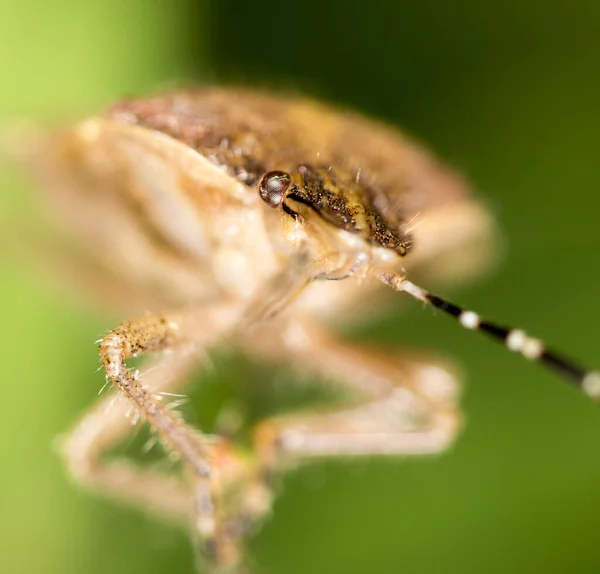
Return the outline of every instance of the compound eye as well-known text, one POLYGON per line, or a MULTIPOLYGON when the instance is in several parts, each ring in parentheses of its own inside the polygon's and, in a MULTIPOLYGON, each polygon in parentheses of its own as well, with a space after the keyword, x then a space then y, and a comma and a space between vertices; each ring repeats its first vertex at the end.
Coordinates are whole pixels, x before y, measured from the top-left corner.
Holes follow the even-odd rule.
POLYGON ((289 174, 281 171, 272 171, 264 175, 260 182, 259 187, 260 197, 271 207, 276 208, 282 204, 284 196, 291 183, 291 178, 289 174))

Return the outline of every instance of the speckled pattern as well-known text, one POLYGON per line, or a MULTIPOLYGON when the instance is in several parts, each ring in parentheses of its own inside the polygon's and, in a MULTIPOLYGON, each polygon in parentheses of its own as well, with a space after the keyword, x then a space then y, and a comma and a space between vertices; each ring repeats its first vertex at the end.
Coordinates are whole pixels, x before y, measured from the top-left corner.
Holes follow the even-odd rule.
MULTIPOLYGON (((253 91, 216 88, 204 88, 143 99, 123 101, 109 109, 108 118, 160 131, 190 146, 253 190, 262 176, 271 170, 281 170, 291 174, 293 182, 288 195, 296 201, 307 205, 336 227, 359 234, 368 242, 392 249, 401 255, 405 254, 412 241, 404 226, 416 212, 424 208, 429 201, 440 205, 464 194, 463 186, 444 169, 394 131, 354 114, 334 111, 326 106, 308 100, 275 96, 253 91)), ((289 204, 286 211, 294 212, 289 204)))

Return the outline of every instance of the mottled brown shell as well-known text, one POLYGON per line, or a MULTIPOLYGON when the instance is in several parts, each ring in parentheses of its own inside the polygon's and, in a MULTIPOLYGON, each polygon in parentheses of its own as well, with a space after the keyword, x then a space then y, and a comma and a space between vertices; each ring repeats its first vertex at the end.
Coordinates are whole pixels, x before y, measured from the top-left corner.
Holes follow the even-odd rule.
POLYGON ((352 113, 335 111, 314 101, 270 95, 259 92, 218 88, 205 88, 157 97, 124 101, 114 106, 107 115, 111 119, 160 131, 193 148, 249 188, 249 193, 257 193, 257 185, 265 173, 276 170, 295 174, 293 194, 296 200, 308 205, 329 223, 347 231, 360 234, 367 242, 378 244, 404 255, 412 240, 405 224, 417 213, 434 203, 437 209, 465 194, 461 182, 450 177, 448 172, 393 130, 352 113))

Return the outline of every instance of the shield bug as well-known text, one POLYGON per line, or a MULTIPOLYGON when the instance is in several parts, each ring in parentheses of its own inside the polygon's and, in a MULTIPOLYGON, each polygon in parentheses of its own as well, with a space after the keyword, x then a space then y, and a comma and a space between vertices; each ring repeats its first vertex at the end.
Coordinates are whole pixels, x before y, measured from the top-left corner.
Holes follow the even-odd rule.
POLYGON ((343 341, 328 329, 329 322, 355 320, 385 298, 378 293, 390 287, 453 316, 463 327, 485 333, 510 349, 551 369, 595 399, 600 396, 600 377, 555 354, 521 330, 499 326, 422 289, 407 278, 414 272, 465 277, 482 264, 481 251, 493 229, 492 218, 462 180, 397 131, 348 111, 335 110, 314 101, 240 89, 205 88, 119 102, 105 113, 47 137, 33 155, 32 164, 66 230, 91 254, 84 279, 101 296, 140 316, 118 326, 100 341, 99 352, 106 376, 125 400, 103 398, 81 419, 61 445, 69 471, 84 484, 126 502, 153 510, 188 525, 205 561, 221 571, 234 570, 243 562, 243 542, 271 509, 274 476, 300 461, 316 457, 375 455, 421 455, 444 451, 460 430, 455 373, 441 363, 407 355, 393 358, 343 341), (223 341, 230 341, 252 358, 269 360, 328 377, 361 397, 361 403, 325 413, 289 415, 263 421, 255 430, 253 447, 244 454, 229 438, 208 435, 188 424, 165 398, 184 389, 187 376, 204 361, 205 352, 223 341), (147 421, 167 450, 182 461, 183 475, 159 474, 124 460, 107 460, 102 455, 132 431, 127 412, 132 409, 147 421), (154 354, 142 377, 126 365, 128 358, 154 354))

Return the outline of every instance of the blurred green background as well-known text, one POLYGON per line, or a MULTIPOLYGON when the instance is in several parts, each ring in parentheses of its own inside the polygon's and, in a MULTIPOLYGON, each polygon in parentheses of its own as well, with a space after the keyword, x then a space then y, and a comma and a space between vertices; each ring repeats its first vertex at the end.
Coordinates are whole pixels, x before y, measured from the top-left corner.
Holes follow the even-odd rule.
MULTIPOLYGON (((118 97, 186 82, 224 80, 299 89, 360 108, 404 127, 470 176, 499 220, 508 245, 507 258, 495 273, 477 284, 445 291, 456 300, 502 321, 522 326, 589 363, 600 365, 597 324, 600 317, 600 292, 598 213, 600 206, 600 2, 507 0, 502 3, 460 0, 342 2, 330 0, 240 2, 215 0, 210 3, 137 0, 91 3, 0 0, 0 117, 72 118, 96 111, 118 97)), ((600 413, 594 405, 544 372, 416 304, 408 312, 353 334, 372 342, 419 345, 456 358, 468 374, 464 405, 469 425, 453 451, 436 459, 331 461, 313 465, 287 476, 274 516, 250 547, 261 572, 347 574, 406 572, 422 574, 479 573, 592 573, 600 570, 600 413)), ((85 311, 39 283, 35 275, 0 257, 0 345, 2 397, 0 404, 0 570, 9 574, 191 572, 191 556, 185 536, 137 513, 90 496, 70 485, 52 449, 53 441, 95 397, 102 382, 93 341, 115 321, 85 311)), ((0 175, 0 209, 19 219, 31 213, 22 178, 4 171, 0 175)))

